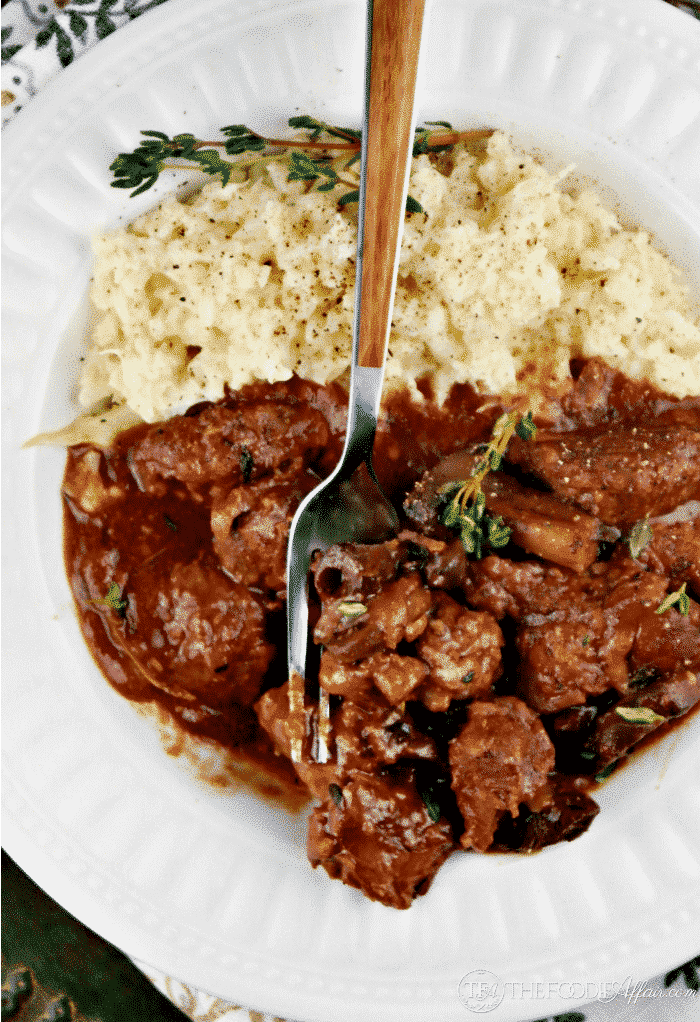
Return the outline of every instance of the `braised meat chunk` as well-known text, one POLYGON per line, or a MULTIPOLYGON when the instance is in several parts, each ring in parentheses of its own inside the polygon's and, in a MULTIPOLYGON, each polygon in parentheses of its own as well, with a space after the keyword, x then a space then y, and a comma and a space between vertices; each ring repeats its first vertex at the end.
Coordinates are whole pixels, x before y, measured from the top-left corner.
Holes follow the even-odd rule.
POLYGON ((323 866, 330 876, 360 890, 369 898, 394 908, 407 909, 417 895, 425 894, 436 872, 455 847, 450 825, 445 819, 433 822, 412 780, 358 773, 344 786, 334 791, 335 796, 313 811, 309 825, 307 852, 313 866, 323 866))
POLYGON ((314 631, 314 640, 325 647, 336 659, 346 662, 353 662, 383 649, 395 650, 401 641, 412 642, 426 629, 432 604, 431 594, 417 572, 411 572, 390 582, 363 603, 353 599, 333 599, 324 601, 321 614, 314 631))
POLYGON ((672 590, 676 590, 685 582, 700 599, 700 504, 688 509, 688 517, 672 520, 655 520, 651 525, 651 540, 640 552, 638 556, 640 563, 652 570, 668 576, 672 590))
POLYGON ((430 667, 429 677, 417 695, 430 710, 446 711, 453 699, 474 698, 489 692, 493 682, 501 673, 501 647, 504 642, 501 630, 492 616, 485 612, 472 611, 462 606, 444 592, 435 597, 432 614, 426 629, 416 643, 416 651, 419 658, 430 667))
POLYGON ((681 668, 664 678, 645 685, 598 717, 594 731, 586 743, 585 751, 599 771, 616 762, 638 743, 669 722, 693 709, 700 701, 700 670, 681 668))
POLYGON ((547 774, 554 769, 555 756, 554 748, 538 716, 518 698, 504 696, 489 702, 475 701, 471 706, 468 722, 450 743, 449 756, 453 787, 464 822, 464 831, 460 838, 461 847, 484 852, 491 846, 498 824, 505 813, 517 818, 522 802, 536 811, 552 803, 547 774))
POLYGON ((534 851, 562 841, 572 841, 585 832, 599 812, 599 808, 592 798, 574 782, 560 777, 555 783, 551 796, 551 802, 543 809, 534 811, 524 804, 517 818, 505 815, 497 830, 492 847, 493 851, 527 852, 534 851))
POLYGON ((251 705, 258 696, 275 649, 265 638, 264 611, 259 599, 244 586, 232 582, 214 566, 201 557, 192 562, 171 566, 167 585, 154 585, 154 577, 143 573, 127 583, 126 589, 133 609, 133 627, 127 617, 120 642, 129 654, 137 658, 154 686, 191 701, 197 699, 214 708, 233 701, 243 705, 251 705))
POLYGON ((508 616, 519 622, 528 614, 550 614, 569 604, 586 599, 591 588, 597 588, 596 583, 587 575, 576 574, 560 567, 539 561, 518 561, 492 555, 469 563, 462 587, 469 606, 489 611, 498 620, 508 616))
POLYGON ((645 517, 664 514, 683 502, 700 497, 700 433, 682 425, 672 426, 639 420, 634 424, 609 423, 568 432, 539 431, 533 442, 525 442, 515 437, 508 451, 509 460, 548 484, 557 495, 609 525, 624 527, 645 517))
POLYGON ((167 479, 178 480, 194 493, 215 482, 224 481, 229 485, 238 485, 275 472, 293 477, 316 458, 330 440, 328 424, 321 413, 306 405, 277 401, 241 402, 232 408, 224 404, 204 405, 194 414, 179 416, 138 431, 138 439, 133 442, 130 430, 118 442, 126 447, 130 468, 141 490, 158 494, 165 494, 167 479))
POLYGON ((286 582, 286 552, 291 521, 301 501, 320 481, 310 469, 295 478, 279 478, 275 476, 260 480, 255 484, 243 485, 213 496, 211 507, 211 526, 214 550, 223 569, 234 581, 275 594, 280 600, 284 597, 286 582))
MULTIPOLYGON (((396 764, 400 760, 438 761, 438 753, 434 740, 418 730, 404 709, 390 706, 377 694, 361 703, 345 699, 334 710, 331 717, 331 760, 325 764, 318 763, 314 756, 318 725, 318 707, 314 700, 306 699, 304 709, 302 755, 294 768, 300 780, 317 799, 326 801, 330 783, 343 784, 358 771, 367 774, 375 772, 383 766, 396 764)), ((255 705, 260 724, 270 737, 278 755, 291 759, 292 737, 294 725, 289 705, 288 683, 280 687, 268 690, 255 705)))
MULTIPOLYGON (((491 515, 500 517, 509 529, 512 542, 527 552, 576 571, 583 571, 597 558, 600 540, 615 538, 619 534, 603 527, 599 519, 586 514, 555 494, 545 493, 523 485, 505 472, 495 471, 486 475, 482 486, 486 508, 491 515)), ((448 532, 441 522, 440 512, 444 506, 445 487, 456 481, 468 480, 473 476, 478 459, 477 454, 468 451, 450 455, 422 477, 405 500, 404 507, 409 522, 416 528, 436 538, 445 538, 448 532)))

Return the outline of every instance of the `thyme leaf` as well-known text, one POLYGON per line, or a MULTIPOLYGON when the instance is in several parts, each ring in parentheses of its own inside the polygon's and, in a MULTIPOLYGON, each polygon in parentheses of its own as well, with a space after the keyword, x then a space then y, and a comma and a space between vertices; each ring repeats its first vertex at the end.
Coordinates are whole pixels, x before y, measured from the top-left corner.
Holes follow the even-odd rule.
POLYGON ((516 434, 522 439, 526 441, 530 440, 535 436, 537 429, 533 421, 532 412, 528 411, 526 415, 520 419, 515 428, 516 434))
POLYGON ((666 718, 658 714, 648 707, 627 707, 619 706, 615 708, 615 712, 627 722, 638 724, 652 725, 664 722, 666 718))
POLYGON ((125 617, 128 601, 122 598, 122 591, 120 587, 116 582, 112 582, 109 587, 104 601, 97 601, 115 611, 121 618, 125 617))
POLYGON ((367 612, 367 607, 363 604, 359 602, 344 601, 338 605, 338 609, 343 616, 351 618, 359 617, 367 612))
POLYGON ((602 768, 599 772, 595 774, 594 780, 598 783, 600 783, 609 777, 613 772, 618 762, 613 762, 602 768))
POLYGON ((247 447, 243 446, 241 449, 240 459, 239 460, 244 484, 249 483, 251 476, 254 466, 254 460, 251 453, 247 447))
POLYGON ((682 615, 687 616, 690 610, 690 599, 686 592, 686 583, 683 583, 678 591, 668 594, 656 610, 656 614, 663 614, 672 607, 677 604, 678 610, 682 615))
POLYGON ((646 548, 653 538, 653 532, 648 519, 643 519, 635 524, 630 531, 626 541, 631 557, 637 558, 642 551, 646 548))
POLYGON ((440 786, 445 784, 445 778, 441 777, 436 777, 431 779, 423 777, 418 779, 417 784, 419 794, 429 817, 432 823, 438 823, 442 815, 442 808, 440 802, 440 786))

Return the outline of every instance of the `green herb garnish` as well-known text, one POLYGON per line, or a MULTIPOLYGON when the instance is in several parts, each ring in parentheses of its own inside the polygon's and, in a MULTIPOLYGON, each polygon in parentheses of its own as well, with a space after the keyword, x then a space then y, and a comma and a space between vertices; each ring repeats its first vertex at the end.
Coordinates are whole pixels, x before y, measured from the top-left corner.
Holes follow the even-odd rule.
POLYGON ((657 674, 656 668, 647 666, 642 666, 635 672, 629 680, 629 686, 642 686, 649 683, 657 674))
MULTIPOLYGON (((132 197, 146 191, 155 184, 162 172, 169 169, 186 169, 188 164, 212 176, 220 176, 223 185, 227 185, 234 170, 249 171, 252 166, 266 161, 284 159, 289 165, 288 181, 306 181, 320 192, 342 189, 337 201, 340 206, 359 200, 357 178, 344 176, 360 158, 361 133, 354 129, 333 126, 306 115, 289 118, 288 126, 307 135, 298 139, 270 139, 244 125, 231 125, 220 128, 223 140, 201 140, 187 132, 170 137, 161 131, 145 130, 141 132, 143 139, 137 148, 129 153, 120 153, 109 167, 114 176, 113 187, 131 190, 132 197)), ((491 136, 491 130, 456 132, 448 122, 428 122, 428 126, 416 128, 412 155, 444 152, 461 141, 471 141, 491 136)), ((425 212, 417 200, 409 196, 406 205, 407 213, 425 212)))
POLYGON ((615 768, 617 762, 613 762, 605 767, 595 775, 594 780, 599 783, 607 779, 611 775, 615 768))
POLYGON ((500 468, 505 451, 514 432, 524 439, 530 440, 537 431, 530 412, 519 419, 517 413, 505 413, 495 423, 492 432, 492 439, 479 456, 469 480, 452 481, 441 488, 438 492, 446 501, 440 516, 440 521, 449 528, 458 528, 465 551, 479 560, 487 547, 497 549, 505 546, 510 539, 511 531, 500 516, 494 518, 485 513, 486 498, 481 488, 481 483, 487 474, 500 468))
POLYGON ((429 817, 432 823, 437 823, 440 819, 442 815, 442 811, 437 790, 440 784, 445 782, 443 778, 437 778, 433 781, 423 780, 418 782, 418 790, 429 817))
POLYGON ((240 459, 240 466, 244 483, 249 483, 254 465, 254 460, 251 453, 247 447, 243 446, 241 450, 240 459))
POLYGON ((664 722, 666 718, 658 714, 648 707, 627 707, 619 706, 615 708, 615 712, 626 721, 630 723, 652 725, 664 722))
POLYGON ((328 786, 329 794, 336 806, 340 807, 343 802, 343 795, 342 790, 339 785, 332 783, 328 786))
POLYGON ((339 604, 338 609, 343 616, 351 618, 359 617, 367 612, 367 607, 363 604, 359 602, 353 602, 347 601, 339 604))
POLYGON ((642 551, 646 548, 653 538, 653 532, 647 518, 636 523, 632 528, 628 536, 626 541, 630 554, 633 558, 637 558, 642 551))
POLYGON ((533 421, 532 412, 528 411, 525 416, 522 417, 515 427, 516 434, 522 439, 526 441, 530 440, 535 436, 537 429, 533 421))
POLYGON ((122 599, 122 590, 116 582, 112 582, 109 587, 104 601, 99 601, 104 605, 115 611, 121 618, 125 617, 126 611, 128 604, 127 600, 122 599))
POLYGON ((656 611, 657 614, 662 614, 675 605, 678 604, 678 610, 682 615, 687 616, 690 610, 690 599, 686 592, 686 583, 683 583, 679 590, 668 595, 659 606, 656 611))
POLYGON ((461 679, 463 685, 467 685, 471 683, 474 677, 474 671, 472 670, 461 679))

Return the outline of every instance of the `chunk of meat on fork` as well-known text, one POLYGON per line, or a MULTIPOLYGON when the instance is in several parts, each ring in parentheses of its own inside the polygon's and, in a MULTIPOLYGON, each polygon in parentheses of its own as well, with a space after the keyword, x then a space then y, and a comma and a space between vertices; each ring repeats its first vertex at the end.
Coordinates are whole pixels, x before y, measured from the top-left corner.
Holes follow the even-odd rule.
POLYGON ((418 572, 410 572, 387 584, 377 593, 361 603, 353 599, 332 599, 324 601, 321 615, 315 627, 314 638, 316 643, 324 646, 336 659, 347 663, 359 660, 381 650, 395 650, 401 641, 413 642, 426 629, 432 604, 430 592, 424 584, 418 572))

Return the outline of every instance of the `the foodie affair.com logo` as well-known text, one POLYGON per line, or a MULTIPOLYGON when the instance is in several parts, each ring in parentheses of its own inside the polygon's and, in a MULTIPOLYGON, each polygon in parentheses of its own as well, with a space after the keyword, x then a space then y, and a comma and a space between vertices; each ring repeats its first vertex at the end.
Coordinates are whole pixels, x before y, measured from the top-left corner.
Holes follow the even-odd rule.
POLYGON ((484 969, 477 969, 466 974, 459 983, 458 996, 465 1008, 476 1014, 485 1014, 498 1008, 504 1000, 527 1002, 541 1002, 549 999, 568 1000, 582 1005, 595 1001, 607 1002, 617 998, 623 999, 632 1004, 663 998, 696 998, 700 1007, 700 990, 665 987, 646 981, 635 981, 630 977, 622 981, 590 982, 542 981, 534 980, 530 982, 503 981, 493 973, 484 969))

